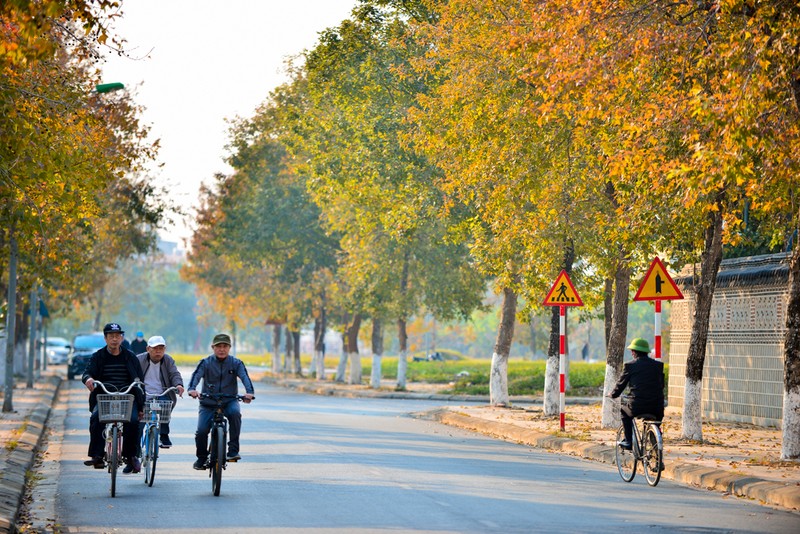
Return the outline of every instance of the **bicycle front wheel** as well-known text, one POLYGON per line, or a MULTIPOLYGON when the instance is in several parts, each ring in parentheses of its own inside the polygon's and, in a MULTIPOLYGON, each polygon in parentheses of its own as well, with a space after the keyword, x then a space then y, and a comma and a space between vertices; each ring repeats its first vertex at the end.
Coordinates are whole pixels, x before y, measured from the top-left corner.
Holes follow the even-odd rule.
POLYGON ((159 436, 156 426, 149 426, 147 438, 147 449, 146 453, 147 463, 144 467, 145 471, 145 481, 151 488, 153 484, 155 476, 158 453, 158 440, 159 436))
POLYGON ((646 480, 650 486, 656 486, 660 479, 663 467, 663 446, 662 442, 659 438, 660 431, 656 425, 648 425, 648 429, 645 436, 642 463, 646 480))
POLYGON ((116 489, 116 480, 119 463, 119 442, 120 440, 119 427, 115 424, 111 426, 111 452, 109 460, 109 470, 111 477, 111 487, 110 489, 111 497, 115 497, 116 489))
POLYGON ((211 466, 212 472, 212 490, 214 496, 219 496, 221 487, 222 472, 225 460, 225 450, 226 444, 225 429, 220 426, 213 428, 214 435, 213 454, 217 457, 211 466))
POLYGON ((617 431, 615 449, 615 459, 618 469, 619 474, 623 481, 630 482, 635 478, 637 460, 632 450, 623 448, 620 444, 625 438, 624 429, 622 424, 617 431))

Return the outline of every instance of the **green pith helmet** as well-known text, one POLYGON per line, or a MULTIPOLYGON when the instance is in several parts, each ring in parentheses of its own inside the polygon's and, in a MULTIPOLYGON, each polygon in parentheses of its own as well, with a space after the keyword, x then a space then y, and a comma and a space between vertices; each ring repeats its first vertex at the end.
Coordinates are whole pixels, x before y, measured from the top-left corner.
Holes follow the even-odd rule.
POLYGON ((649 355, 650 349, 649 342, 641 338, 633 339, 631 343, 627 348, 635 351, 644 353, 649 355))

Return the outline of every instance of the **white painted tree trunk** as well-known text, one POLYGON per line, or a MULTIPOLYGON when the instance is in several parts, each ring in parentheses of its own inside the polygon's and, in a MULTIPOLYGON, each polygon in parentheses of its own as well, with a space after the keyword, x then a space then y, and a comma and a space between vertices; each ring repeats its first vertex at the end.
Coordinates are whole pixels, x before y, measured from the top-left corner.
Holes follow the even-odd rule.
POLYGON ((347 365, 348 359, 348 354, 343 348, 337 368, 335 379, 336 382, 345 382, 347 365))
POLYGON ((324 352, 320 351, 315 351, 315 358, 314 367, 313 367, 316 371, 316 380, 325 380, 325 371, 324 352))
POLYGON ((789 392, 784 391, 783 404, 782 438, 781 459, 787 460, 800 458, 800 389, 795 389, 789 392))
POLYGON ((684 392, 684 404, 682 416, 682 438, 691 440, 702 441, 702 381, 698 381, 687 377, 684 392))
POLYGON ((545 416, 554 416, 560 414, 559 361, 559 354, 554 357, 548 357, 546 364, 543 405, 543 411, 545 416))
POLYGON ((507 380, 508 374, 508 360, 507 356, 500 355, 495 352, 492 356, 490 376, 490 403, 494 406, 507 406, 510 404, 509 400, 507 380))
POLYGON ((401 351, 401 352, 398 358, 397 383, 397 390, 403 390, 406 388, 407 376, 407 369, 408 365, 407 358, 407 351, 401 351))
POLYGON ((606 396, 611 393, 619 378, 614 367, 607 364, 605 370, 605 375, 603 393, 603 398, 601 414, 601 428, 617 428, 621 425, 620 405, 620 398, 612 399, 606 396))
POLYGON ((357 385, 362 383, 362 368, 360 354, 356 352, 349 355, 350 365, 350 371, 349 384, 357 385))
POLYGON ((382 355, 373 354, 372 359, 372 366, 370 380, 370 387, 374 389, 378 389, 381 387, 382 369, 382 355))

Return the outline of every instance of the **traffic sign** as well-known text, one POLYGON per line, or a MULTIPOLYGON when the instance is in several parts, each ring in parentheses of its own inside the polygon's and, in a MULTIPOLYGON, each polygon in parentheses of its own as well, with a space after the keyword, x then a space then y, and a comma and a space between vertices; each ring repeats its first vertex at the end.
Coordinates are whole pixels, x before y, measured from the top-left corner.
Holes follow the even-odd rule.
POLYGON ((545 299, 543 304, 549 306, 583 306, 583 302, 574 287, 566 271, 563 269, 556 279, 545 299))
POLYGON ((684 298, 682 293, 668 273, 664 265, 658 257, 655 257, 651 263, 649 268, 634 298, 635 301, 658 300, 678 300, 684 298))

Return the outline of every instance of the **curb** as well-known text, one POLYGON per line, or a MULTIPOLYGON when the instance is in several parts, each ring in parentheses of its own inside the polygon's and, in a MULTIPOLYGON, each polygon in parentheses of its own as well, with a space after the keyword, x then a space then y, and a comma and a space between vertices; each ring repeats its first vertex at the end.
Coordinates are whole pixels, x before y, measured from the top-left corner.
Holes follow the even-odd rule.
MULTIPOLYGON (((717 491, 755 500, 763 504, 776 506, 794 511, 800 510, 800 487, 795 483, 783 484, 754 477, 736 475, 722 470, 709 468, 681 462, 670 462, 662 473, 664 477, 692 486, 717 491)), ((564 452, 583 458, 611 464, 615 462, 614 448, 524 429, 513 425, 474 418, 443 408, 426 413, 424 417, 449 425, 477 432, 502 439, 557 452, 564 452)))
POLYGON ((2 470, 0 474, 0 533, 16 533, 16 522, 22 500, 25 494, 27 473, 33 466, 52 407, 62 380, 59 376, 49 375, 43 383, 44 387, 39 390, 41 398, 31 410, 29 414, 20 421, 20 427, 25 425, 25 430, 19 437, 17 441, 18 445, 7 455, 5 459, 0 459, 2 470))

